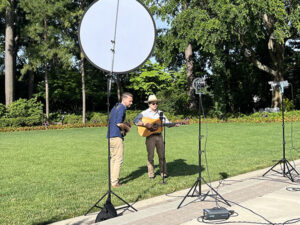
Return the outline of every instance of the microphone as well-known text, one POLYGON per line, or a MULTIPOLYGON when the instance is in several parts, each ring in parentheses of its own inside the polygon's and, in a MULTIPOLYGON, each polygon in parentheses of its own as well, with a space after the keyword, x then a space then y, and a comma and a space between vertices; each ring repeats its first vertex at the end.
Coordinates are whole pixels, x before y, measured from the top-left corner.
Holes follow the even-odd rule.
POLYGON ((160 119, 162 123, 163 119, 163 112, 161 111, 159 115, 159 119, 160 119))

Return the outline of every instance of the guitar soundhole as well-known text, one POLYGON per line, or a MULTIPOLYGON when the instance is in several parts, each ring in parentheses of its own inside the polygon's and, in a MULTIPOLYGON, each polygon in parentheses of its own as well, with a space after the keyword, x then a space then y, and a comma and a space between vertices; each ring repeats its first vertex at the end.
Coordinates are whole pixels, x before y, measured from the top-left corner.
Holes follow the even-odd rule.
POLYGON ((153 130, 157 130, 159 126, 158 124, 153 124, 152 127, 153 130))

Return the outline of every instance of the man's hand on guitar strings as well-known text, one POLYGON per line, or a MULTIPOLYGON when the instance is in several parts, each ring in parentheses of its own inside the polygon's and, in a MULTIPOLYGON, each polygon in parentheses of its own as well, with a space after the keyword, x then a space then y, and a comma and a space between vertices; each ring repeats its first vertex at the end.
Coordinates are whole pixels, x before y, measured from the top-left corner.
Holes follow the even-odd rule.
POLYGON ((144 125, 148 130, 153 131, 157 130, 153 127, 153 124, 147 123, 144 125))

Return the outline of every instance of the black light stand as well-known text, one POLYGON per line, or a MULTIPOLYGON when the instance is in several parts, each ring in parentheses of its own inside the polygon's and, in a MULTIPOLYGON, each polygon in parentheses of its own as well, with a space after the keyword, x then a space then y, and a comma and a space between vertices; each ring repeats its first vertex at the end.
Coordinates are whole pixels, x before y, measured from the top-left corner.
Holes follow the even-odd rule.
POLYGON ((207 196, 217 199, 217 197, 219 197, 229 206, 231 206, 228 201, 227 201, 209 184, 206 181, 201 175, 201 157, 202 153, 201 146, 201 110, 202 100, 201 96, 202 88, 204 88, 205 84, 205 78, 196 78, 193 82, 193 86, 196 92, 199 96, 199 123, 198 122, 199 128, 199 137, 198 135, 199 144, 198 153, 199 175, 196 181, 185 196, 177 208, 178 210, 187 197, 197 197, 201 199, 201 202, 205 200, 207 196), (202 180, 210 189, 206 194, 202 194, 201 186, 202 180), (210 191, 214 192, 214 194, 209 194, 210 191), (197 192, 197 185, 199 189, 197 192), (193 193, 190 195, 191 191, 193 193))
POLYGON ((116 45, 116 40, 117 24, 118 18, 119 2, 118 0, 116 15, 115 25, 114 36, 114 40, 111 40, 112 46, 111 53, 112 51, 112 56, 111 71, 109 75, 108 74, 107 87, 107 117, 108 133, 107 137, 108 141, 108 191, 90 208, 85 215, 87 215, 94 207, 102 209, 103 207, 98 206, 98 204, 106 195, 108 196, 106 202, 106 204, 113 206, 111 203, 111 194, 115 195, 115 196, 127 205, 117 209, 127 208, 131 208, 136 211, 137 211, 135 208, 120 197, 111 190, 111 167, 110 163, 111 159, 110 148, 110 103, 111 85, 114 68, 115 49, 116 45))
POLYGON ((110 163, 111 159, 110 150, 110 137, 109 139, 110 133, 110 103, 109 98, 110 100, 111 86, 111 82, 112 76, 110 75, 108 75, 107 88, 107 104, 108 130, 108 190, 93 206, 89 209, 85 215, 87 215, 94 207, 102 209, 103 207, 98 206, 98 204, 106 195, 108 196, 106 202, 106 204, 111 204, 111 194, 115 195, 115 196, 127 205, 128 206, 121 207, 117 209, 129 208, 127 207, 129 207, 136 211, 137 211, 135 208, 120 197, 111 190, 111 167, 110 163))
POLYGON ((284 103, 283 99, 284 93, 284 88, 289 86, 287 81, 283 81, 281 82, 276 83, 274 82, 268 82, 270 83, 272 92, 275 88, 281 88, 281 97, 282 117, 282 128, 283 142, 282 140, 283 148, 283 158, 280 160, 261 176, 265 176, 268 172, 273 171, 277 173, 281 174, 285 177, 289 178, 293 183, 294 181, 294 179, 291 173, 293 171, 295 171, 299 176, 299 174, 296 170, 289 162, 286 158, 285 153, 285 143, 286 145, 285 138, 285 129, 284 110, 284 103), (278 171, 273 168, 277 166, 278 165, 280 165, 283 164, 283 168, 281 165, 282 171, 283 172, 278 171))

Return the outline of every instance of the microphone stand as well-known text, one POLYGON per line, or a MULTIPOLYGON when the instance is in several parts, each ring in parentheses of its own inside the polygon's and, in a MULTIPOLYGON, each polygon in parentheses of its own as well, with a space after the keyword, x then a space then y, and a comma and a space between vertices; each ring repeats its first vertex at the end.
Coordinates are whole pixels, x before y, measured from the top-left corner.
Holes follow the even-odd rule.
POLYGON ((163 163, 162 168, 163 166, 162 172, 163 176, 162 177, 162 184, 168 184, 164 181, 165 177, 165 165, 166 167, 165 162, 165 143, 166 127, 164 122, 163 124, 163 118, 164 120, 163 113, 162 111, 160 117, 161 124, 163 128, 163 163))
POLYGON ((199 127, 199 131, 198 142, 199 140, 198 156, 199 174, 197 180, 189 190, 187 194, 186 194, 181 202, 178 206, 177 208, 178 210, 187 197, 196 197, 200 198, 201 202, 205 200, 207 196, 213 197, 213 198, 217 199, 218 195, 228 206, 231 206, 228 201, 223 198, 211 185, 207 183, 205 179, 201 176, 201 167, 202 169, 201 162, 201 157, 202 153, 201 146, 201 108, 202 104, 201 93, 201 89, 197 90, 196 88, 196 94, 200 95, 199 96, 199 124, 198 122, 199 127), (206 194, 202 194, 201 188, 201 184, 202 180, 210 189, 206 194), (214 192, 216 194, 209 194, 210 190, 214 192), (199 189, 197 192, 197 186, 199 189), (191 196, 190 193, 190 192, 192 192, 191 196), (197 193, 195 194, 196 191, 197 193))

